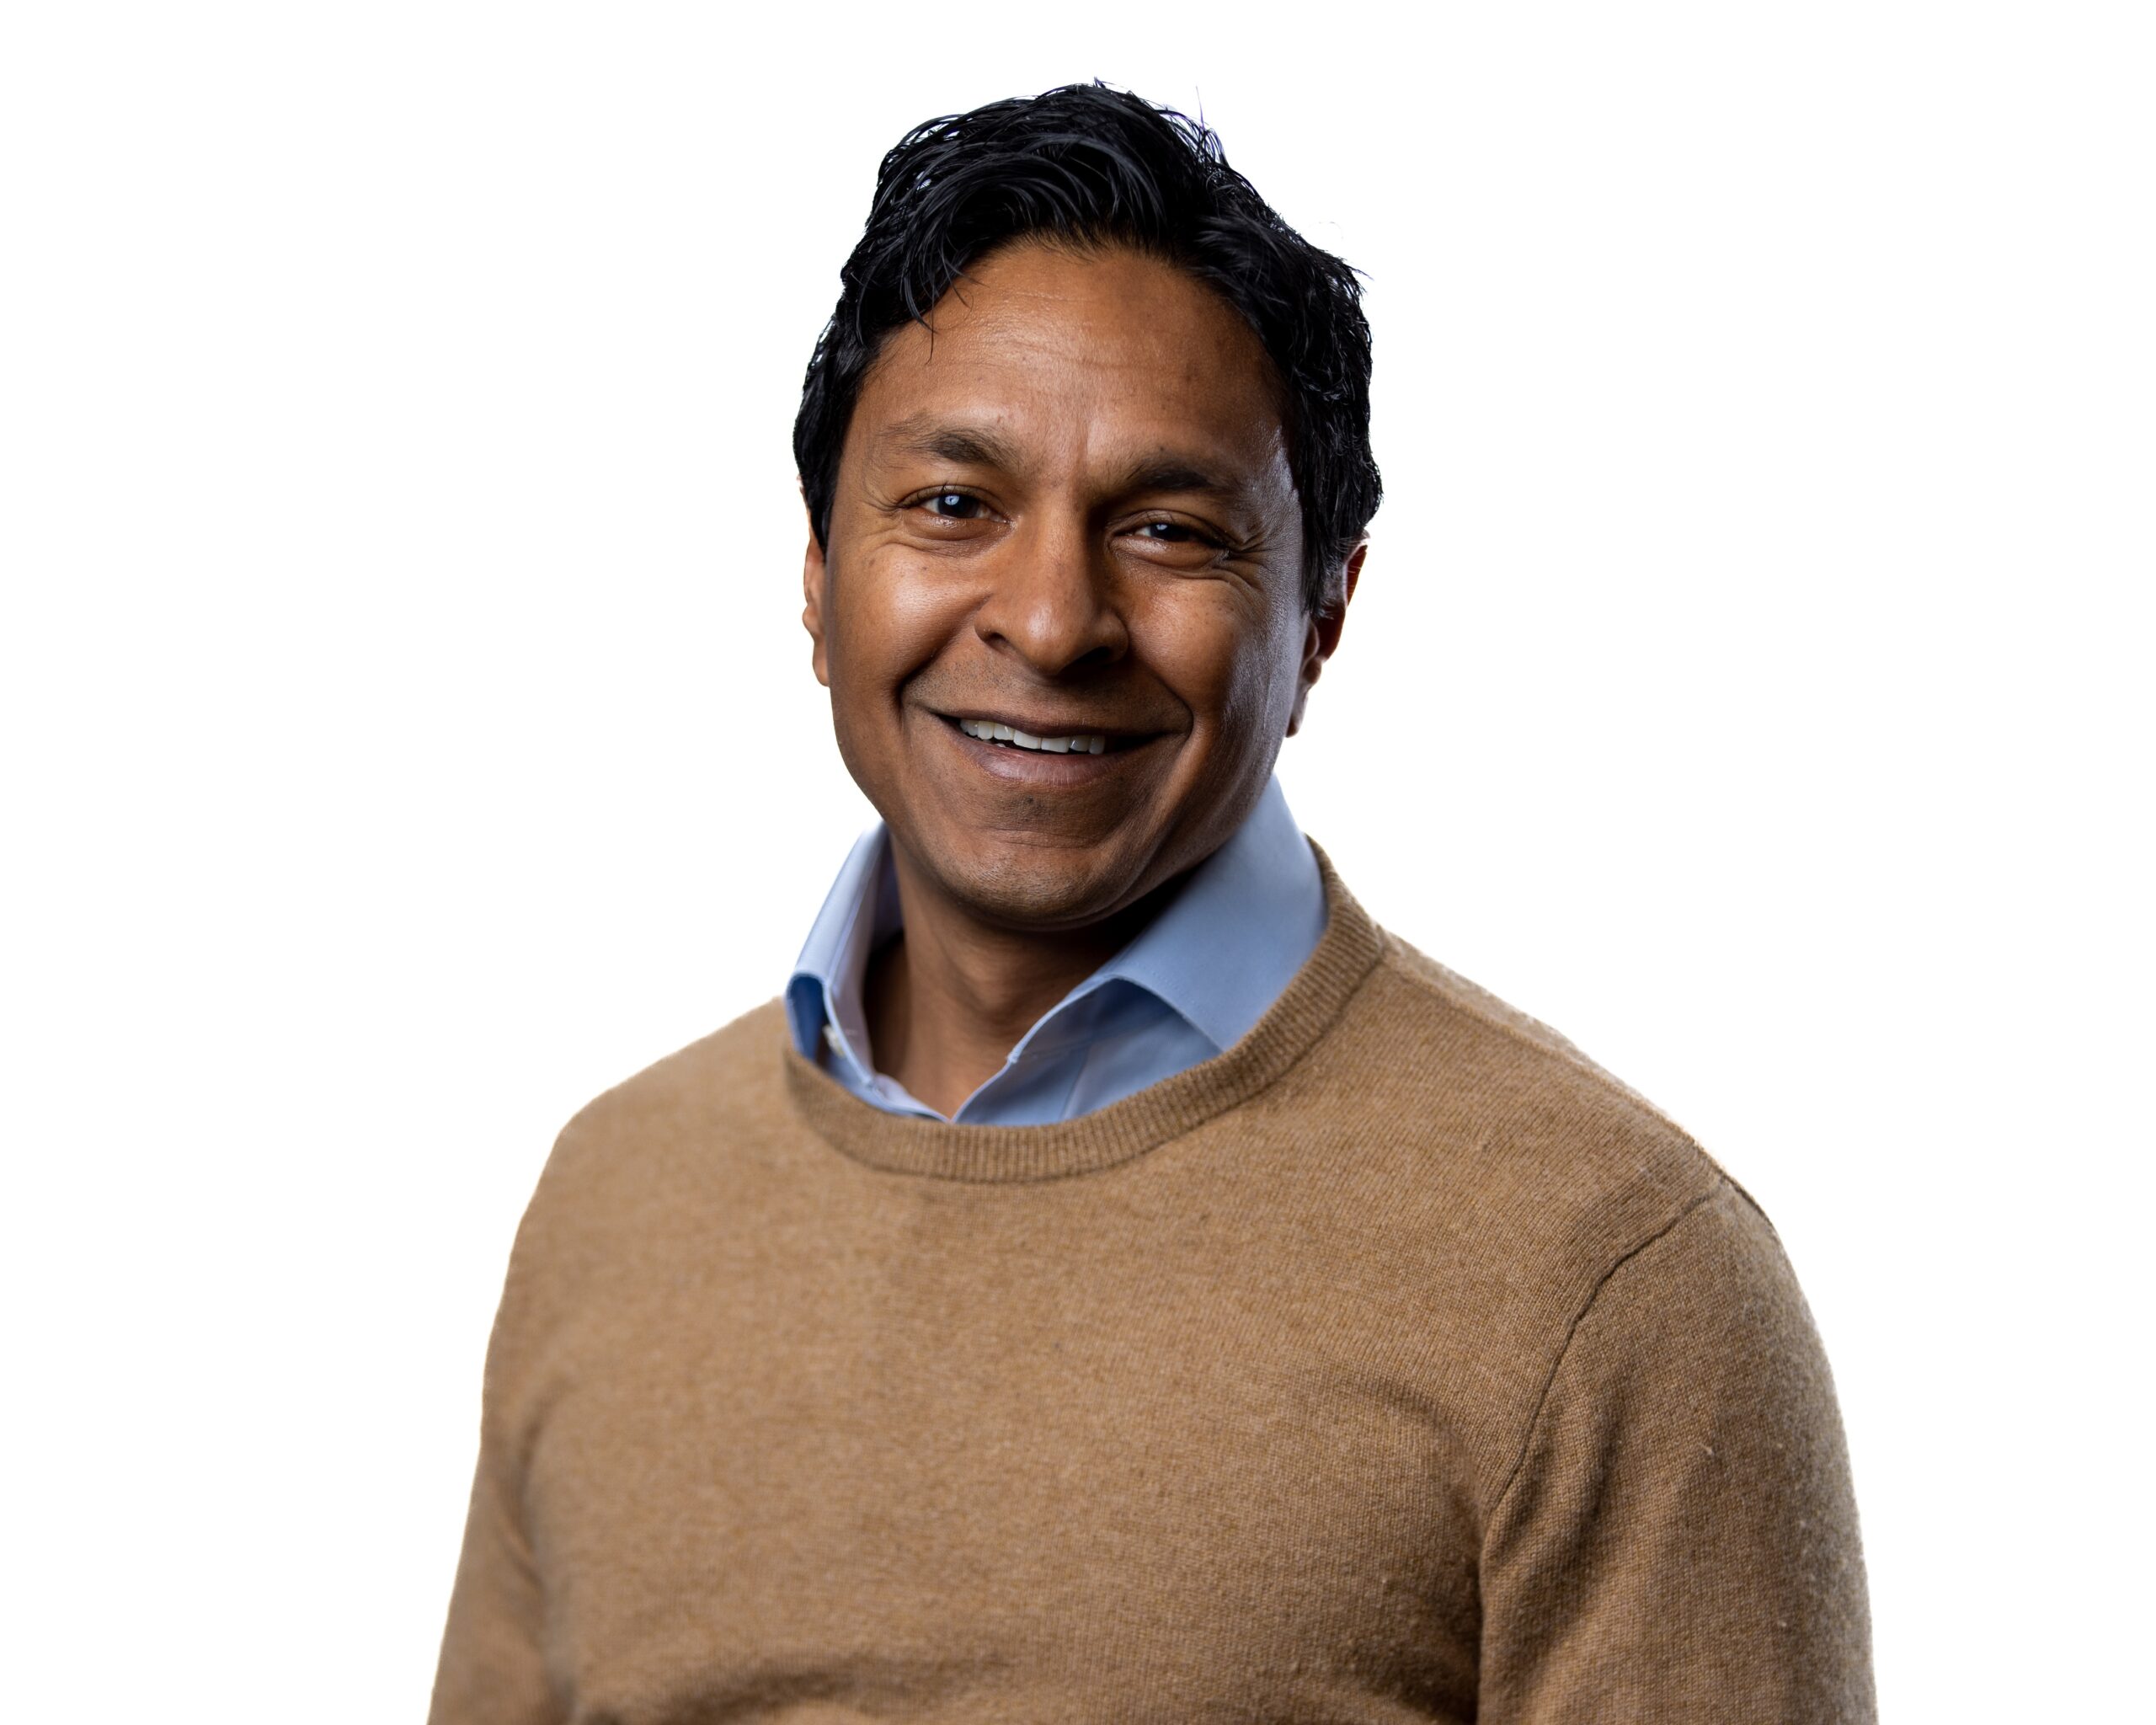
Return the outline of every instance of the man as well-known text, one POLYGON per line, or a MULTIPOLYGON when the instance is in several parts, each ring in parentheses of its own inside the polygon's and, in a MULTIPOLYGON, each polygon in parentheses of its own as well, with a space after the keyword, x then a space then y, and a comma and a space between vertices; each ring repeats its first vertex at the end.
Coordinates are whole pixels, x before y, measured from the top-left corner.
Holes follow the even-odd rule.
POLYGON ((435 1721, 1812 1721, 1872 1717, 1866 1589, 1844 1439, 1827 1360, 1775 1233, 1746 1193, 1677 1128, 1563 1041, 1379 929, 1292 821, 1272 771, 1339 638, 1380 493, 1368 443, 1369 341, 1351 272, 1283 226, 1194 124, 1122 93, 1080 86, 929 124, 894 150, 806 385, 795 445, 809 517, 803 614, 846 764, 883 818, 846 862, 783 996, 600 1096, 564 1127, 519 1233, 489 1352, 479 1461, 435 1696, 435 1721))

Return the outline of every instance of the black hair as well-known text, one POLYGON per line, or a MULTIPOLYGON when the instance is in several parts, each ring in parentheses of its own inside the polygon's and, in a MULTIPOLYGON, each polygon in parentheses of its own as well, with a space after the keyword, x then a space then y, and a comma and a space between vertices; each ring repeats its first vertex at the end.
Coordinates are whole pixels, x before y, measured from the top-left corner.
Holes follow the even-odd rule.
POLYGON ((1251 327, 1271 358, 1281 385, 1288 456, 1302 510, 1305 601, 1313 612, 1339 603, 1339 572, 1377 508, 1382 490, 1369 437, 1371 342, 1355 271, 1297 234, 1227 163, 1217 136, 1200 121, 1097 82, 1062 87, 924 122, 883 157, 865 232, 841 270, 842 294, 808 363, 793 435, 797 465, 817 542, 826 548, 841 451, 863 379, 891 332, 926 315, 971 264, 1004 244, 1036 236, 1081 247, 1120 243, 1178 266, 1219 293, 1251 327))

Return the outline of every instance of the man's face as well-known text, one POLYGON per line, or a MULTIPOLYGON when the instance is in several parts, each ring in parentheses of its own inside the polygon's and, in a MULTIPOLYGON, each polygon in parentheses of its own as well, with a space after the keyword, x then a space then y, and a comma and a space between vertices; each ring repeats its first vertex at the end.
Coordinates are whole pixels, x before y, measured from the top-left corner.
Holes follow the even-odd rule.
POLYGON ((1287 461, 1273 371, 1259 340, 1226 302, 1179 270, 1123 248, 1088 256, 1027 242, 980 260, 929 315, 894 333, 866 379, 843 446, 825 556, 810 539, 804 582, 815 671, 830 690, 836 738, 847 767, 891 829, 902 870, 979 919, 999 927, 1046 930, 1082 927, 1121 910, 1211 854, 1255 805, 1338 627, 1305 613, 1299 508, 1287 461), (990 726, 1047 740, 1048 749, 969 734, 990 726))

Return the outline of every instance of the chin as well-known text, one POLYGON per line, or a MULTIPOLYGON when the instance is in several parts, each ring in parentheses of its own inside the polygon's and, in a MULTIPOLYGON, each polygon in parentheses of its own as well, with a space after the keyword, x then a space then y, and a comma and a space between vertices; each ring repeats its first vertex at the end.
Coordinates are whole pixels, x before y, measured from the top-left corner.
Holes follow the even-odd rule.
POLYGON ((1123 857, 1075 852, 1055 846, 1006 842, 968 847, 968 854, 936 856, 931 862, 945 891, 985 921, 1041 930, 1081 927, 1114 913, 1129 901, 1134 872, 1123 865, 1123 857))

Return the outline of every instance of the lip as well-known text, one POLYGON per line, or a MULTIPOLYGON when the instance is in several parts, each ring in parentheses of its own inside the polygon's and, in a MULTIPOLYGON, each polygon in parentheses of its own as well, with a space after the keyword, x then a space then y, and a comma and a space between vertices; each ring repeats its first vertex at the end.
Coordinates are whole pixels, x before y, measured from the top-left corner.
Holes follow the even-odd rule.
POLYGON ((938 710, 937 715, 955 728, 961 720, 1001 724, 1032 735, 1052 737, 1095 734, 1106 737, 1109 754, 1150 740, 1163 733, 1100 724, 1089 720, 1023 716, 1004 711, 981 709, 938 710))
POLYGON ((968 711, 935 715, 938 729, 974 764, 997 778, 1034 787, 1077 787, 1122 773, 1147 751, 1147 746, 1168 734, 1070 725, 1059 721, 1034 730, 1034 724, 999 713, 968 711), (1103 754, 1076 753, 1059 754, 984 741, 958 729, 960 718, 1006 724, 1035 735, 1082 734, 1087 730, 1108 737, 1109 745, 1103 754))

